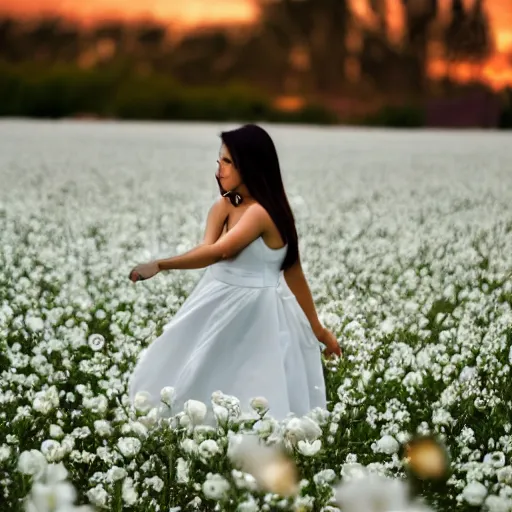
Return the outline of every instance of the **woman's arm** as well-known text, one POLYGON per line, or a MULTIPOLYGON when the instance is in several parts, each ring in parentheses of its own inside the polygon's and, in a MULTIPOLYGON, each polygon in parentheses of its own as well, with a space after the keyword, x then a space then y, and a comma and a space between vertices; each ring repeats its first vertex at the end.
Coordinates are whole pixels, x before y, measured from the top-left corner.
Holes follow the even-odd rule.
POLYGON ((295 296, 299 304, 303 310, 310 323, 314 333, 318 337, 323 331, 323 327, 318 318, 311 292, 302 269, 299 257, 295 264, 283 272, 286 282, 288 286, 295 296))
POLYGON ((295 296, 300 306, 303 310, 310 323, 317 340, 325 345, 326 349, 324 353, 327 356, 335 355, 341 357, 342 353, 341 348, 336 338, 332 332, 322 326, 318 318, 311 293, 300 263, 300 258, 291 268, 285 270, 283 274, 290 289, 295 296))
POLYGON ((205 231, 202 244, 209 245, 213 244, 218 240, 222 233, 223 228, 228 215, 228 204, 227 206, 228 198, 220 197, 211 207, 208 214, 205 231))
POLYGON ((156 261, 159 271, 175 269, 194 269, 203 268, 222 260, 232 258, 267 230, 270 217, 264 208, 258 204, 254 204, 249 207, 234 227, 225 235, 212 244, 202 244, 183 254, 166 259, 161 259, 156 261))

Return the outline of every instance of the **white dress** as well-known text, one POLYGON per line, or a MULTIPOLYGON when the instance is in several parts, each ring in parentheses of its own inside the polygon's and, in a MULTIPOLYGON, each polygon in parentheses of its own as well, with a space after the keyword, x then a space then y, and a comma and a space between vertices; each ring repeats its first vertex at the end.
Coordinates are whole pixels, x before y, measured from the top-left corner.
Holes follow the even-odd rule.
POLYGON ((175 387, 176 395, 173 411, 179 412, 188 399, 199 400, 210 406, 212 392, 219 391, 239 398, 242 411, 250 411, 249 401, 255 397, 265 397, 269 404, 269 414, 276 419, 284 419, 290 412, 300 417, 316 407, 326 408, 326 394, 321 358, 321 348, 302 309, 288 286, 280 269, 287 247, 271 250, 260 236, 232 259, 222 261, 208 267, 192 292, 161 334, 141 354, 130 380, 129 391, 132 402, 138 391, 147 391, 156 406, 160 404, 160 390, 166 386, 175 387))

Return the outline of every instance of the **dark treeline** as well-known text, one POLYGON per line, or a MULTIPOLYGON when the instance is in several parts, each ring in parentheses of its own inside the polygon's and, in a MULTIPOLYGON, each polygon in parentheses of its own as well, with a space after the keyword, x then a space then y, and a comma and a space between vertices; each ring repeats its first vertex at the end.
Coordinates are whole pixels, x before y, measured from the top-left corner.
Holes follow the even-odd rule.
POLYGON ((349 107, 342 112, 344 120, 355 118, 386 124, 386 115, 368 116, 369 112, 383 106, 399 124, 422 125, 422 108, 426 98, 455 94, 462 89, 452 77, 455 63, 466 62, 473 69, 476 83, 482 66, 494 50, 493 33, 485 8, 485 0, 475 0, 469 5, 461 0, 451 0, 449 8, 441 11, 439 0, 392 0, 401 11, 405 26, 400 34, 390 28, 386 0, 369 0, 371 15, 362 19, 350 10, 348 0, 260 0, 261 16, 252 26, 202 29, 182 35, 155 21, 122 22, 115 20, 103 21, 87 29, 62 18, 44 18, 28 22, 6 17, 0 20, 0 114, 57 117, 82 113, 128 118, 171 119, 221 119, 238 118, 330 122, 335 118, 319 105, 334 107, 343 99, 349 99, 349 107), (304 98, 307 105, 293 114, 284 112, 272 100, 282 96, 304 98), (434 82, 428 71, 431 60, 442 63, 444 76, 434 82))

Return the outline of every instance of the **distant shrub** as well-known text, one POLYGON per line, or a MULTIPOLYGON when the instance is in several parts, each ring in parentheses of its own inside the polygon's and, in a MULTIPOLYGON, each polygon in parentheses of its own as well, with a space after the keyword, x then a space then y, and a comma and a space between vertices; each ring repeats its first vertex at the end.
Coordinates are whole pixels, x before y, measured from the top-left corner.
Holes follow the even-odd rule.
POLYGON ((499 128, 504 129, 512 129, 512 88, 508 87, 504 92, 504 100, 500 116, 499 124, 499 128))
POLYGON ((361 124, 372 126, 376 126, 392 128, 417 128, 425 126, 425 112, 423 108, 415 105, 395 106, 389 106, 384 107, 375 113, 366 117, 361 124))
POLYGON ((243 84, 231 84, 221 87, 185 87, 166 75, 137 76, 122 69, 100 70, 82 70, 76 67, 64 66, 42 67, 31 64, 12 66, 0 63, 0 115, 29 117, 58 118, 86 114, 136 120, 194 120, 217 121, 263 121, 328 124, 337 121, 333 115, 321 107, 312 105, 293 113, 284 112, 274 108, 270 97, 261 92, 243 84))

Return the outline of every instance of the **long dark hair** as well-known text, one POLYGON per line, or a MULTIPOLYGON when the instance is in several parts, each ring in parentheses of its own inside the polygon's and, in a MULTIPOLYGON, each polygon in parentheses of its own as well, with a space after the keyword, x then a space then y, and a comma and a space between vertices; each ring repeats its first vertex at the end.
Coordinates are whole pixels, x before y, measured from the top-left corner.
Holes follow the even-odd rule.
POLYGON ((277 227, 282 238, 288 244, 286 256, 280 269, 285 270, 292 266, 298 259, 298 240, 294 217, 283 184, 278 157, 274 143, 268 133, 262 128, 253 124, 248 124, 239 128, 221 133, 221 139, 228 149, 233 159, 234 163, 251 195, 269 214, 277 227))

